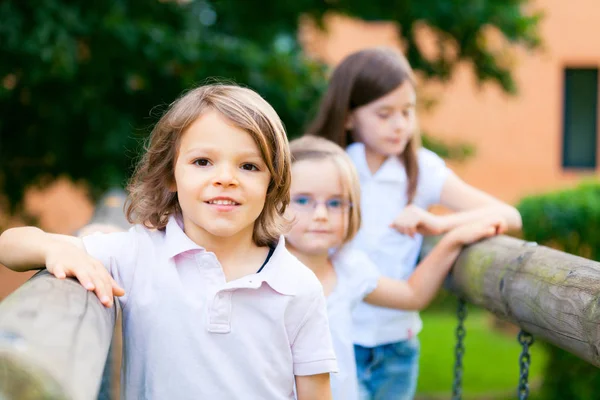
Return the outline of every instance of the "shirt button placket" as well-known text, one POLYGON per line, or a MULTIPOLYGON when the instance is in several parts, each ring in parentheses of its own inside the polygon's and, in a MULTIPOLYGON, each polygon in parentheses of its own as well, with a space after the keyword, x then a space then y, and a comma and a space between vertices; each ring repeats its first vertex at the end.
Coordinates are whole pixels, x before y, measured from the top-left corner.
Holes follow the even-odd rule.
POLYGON ((231 303, 233 292, 232 290, 218 292, 214 295, 209 312, 209 331, 216 333, 229 333, 231 330, 231 317, 232 305, 231 303))

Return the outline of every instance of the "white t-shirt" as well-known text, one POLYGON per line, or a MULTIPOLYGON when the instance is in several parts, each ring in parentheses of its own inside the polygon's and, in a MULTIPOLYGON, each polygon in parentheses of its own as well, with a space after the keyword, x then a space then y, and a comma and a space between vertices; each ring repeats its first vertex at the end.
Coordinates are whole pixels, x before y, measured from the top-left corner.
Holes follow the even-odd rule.
POLYGON ((346 247, 334 255, 332 260, 337 277, 337 283, 331 294, 327 298, 327 308, 333 344, 339 368, 338 374, 331 374, 331 381, 333 400, 358 400, 358 385, 352 333, 353 329, 352 312, 357 305, 370 293, 376 288, 380 274, 377 269, 363 252, 346 247))
MULTIPOLYGON (((422 238, 419 234, 412 238, 397 231, 389 226, 407 205, 407 188, 408 180, 404 166, 398 157, 389 157, 375 174, 371 173, 366 162, 364 144, 355 142, 346 149, 358 171, 361 187, 362 226, 351 246, 366 253, 382 275, 396 279, 407 280, 414 270, 422 242, 422 238)), ((354 343, 367 347, 371 347, 406 340, 418 334, 423 327, 418 312, 403 311, 373 306, 363 302, 354 311, 354 343)), ((431 151, 422 148, 418 152, 419 175, 416 194, 413 203, 424 209, 439 203, 443 186, 450 172, 441 158, 431 151)))
POLYGON ((274 399, 294 399, 295 376, 334 372, 337 368, 326 313, 326 303, 321 284, 312 272, 286 250, 283 237, 261 272, 228 282, 215 255, 194 243, 183 231, 181 223, 172 217, 164 231, 152 231, 137 225, 127 232, 92 235, 83 238, 86 251, 106 266, 115 280, 127 291, 121 299, 123 315, 124 358, 122 368, 122 399, 274 399))

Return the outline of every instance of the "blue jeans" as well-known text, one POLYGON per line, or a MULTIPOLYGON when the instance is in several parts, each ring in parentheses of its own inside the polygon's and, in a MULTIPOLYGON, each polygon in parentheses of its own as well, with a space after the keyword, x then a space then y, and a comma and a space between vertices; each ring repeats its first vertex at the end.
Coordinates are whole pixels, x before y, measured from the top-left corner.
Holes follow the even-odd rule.
POLYGON ((417 386, 419 353, 420 344, 418 339, 415 337, 405 341, 377 346, 372 348, 355 345, 355 353, 359 386, 359 394, 360 400, 410 400, 414 398, 417 386))

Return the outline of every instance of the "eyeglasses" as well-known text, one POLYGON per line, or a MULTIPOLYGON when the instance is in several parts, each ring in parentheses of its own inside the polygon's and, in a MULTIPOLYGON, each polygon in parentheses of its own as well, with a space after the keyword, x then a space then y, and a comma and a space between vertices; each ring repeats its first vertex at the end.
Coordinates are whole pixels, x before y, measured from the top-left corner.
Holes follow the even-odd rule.
POLYGON ((352 203, 344 199, 338 198, 331 198, 325 201, 318 201, 311 196, 305 195, 300 195, 292 197, 291 202, 291 206, 298 211, 305 212, 310 212, 314 210, 317 206, 321 204, 325 206, 328 212, 333 213, 340 213, 345 212, 352 208, 352 203))

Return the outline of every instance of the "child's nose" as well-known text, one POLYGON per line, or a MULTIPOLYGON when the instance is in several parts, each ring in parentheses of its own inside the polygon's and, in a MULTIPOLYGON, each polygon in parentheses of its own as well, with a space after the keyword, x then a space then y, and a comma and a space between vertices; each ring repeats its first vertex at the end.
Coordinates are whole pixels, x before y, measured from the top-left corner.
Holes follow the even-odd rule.
POLYGON ((224 186, 234 185, 238 183, 235 171, 235 168, 227 165, 222 165, 215 169, 214 184, 224 186))
POLYGON ((401 131, 407 128, 408 124, 408 122, 407 118, 402 115, 398 115, 394 118, 393 122, 395 131, 396 130, 397 130, 401 131))
POLYGON ((313 218, 317 220, 321 220, 329 218, 328 217, 328 211, 326 205, 323 203, 317 203, 315 207, 313 214, 313 218))

